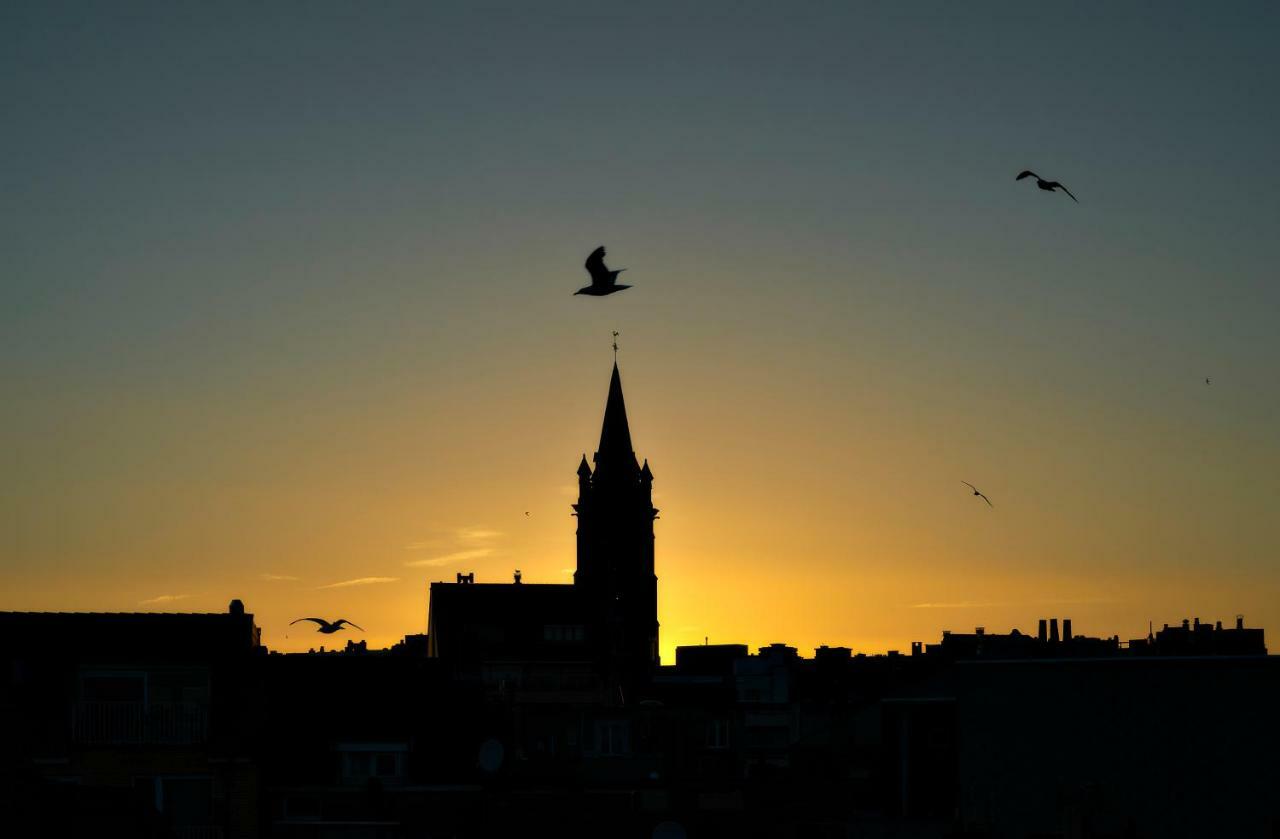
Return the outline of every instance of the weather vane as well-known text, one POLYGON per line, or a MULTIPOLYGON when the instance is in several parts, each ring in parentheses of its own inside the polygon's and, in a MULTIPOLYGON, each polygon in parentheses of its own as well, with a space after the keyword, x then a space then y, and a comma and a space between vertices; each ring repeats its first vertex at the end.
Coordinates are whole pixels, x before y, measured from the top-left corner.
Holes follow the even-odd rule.
POLYGON ((616 362, 618 347, 617 338, 620 333, 616 330, 612 332, 613 340, 612 348, 614 353, 615 361, 616 362))

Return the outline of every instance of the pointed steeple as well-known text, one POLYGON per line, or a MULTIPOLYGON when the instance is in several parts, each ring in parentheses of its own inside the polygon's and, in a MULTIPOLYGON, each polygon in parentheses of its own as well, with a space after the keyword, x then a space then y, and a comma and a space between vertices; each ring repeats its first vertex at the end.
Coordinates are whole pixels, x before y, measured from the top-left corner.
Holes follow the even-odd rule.
POLYGON ((631 439, 618 367, 615 361, 613 368, 598 450, 593 457, 598 467, 607 464, 622 467, 628 470, 638 470, 631 439))

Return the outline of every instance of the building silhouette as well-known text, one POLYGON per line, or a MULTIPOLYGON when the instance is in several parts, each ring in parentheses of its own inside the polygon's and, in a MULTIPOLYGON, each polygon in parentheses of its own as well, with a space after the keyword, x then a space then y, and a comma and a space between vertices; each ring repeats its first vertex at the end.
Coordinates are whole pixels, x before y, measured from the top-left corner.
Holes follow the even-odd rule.
POLYGON ((1070 619, 1042 618, 1035 632, 944 632, 936 643, 915 642, 909 654, 867 655, 842 646, 819 646, 810 657, 786 643, 679 646, 673 663, 659 661, 651 470, 634 455, 618 369, 614 364, 597 451, 578 465, 577 568, 572 585, 479 581, 470 572, 429 586, 428 629, 382 651, 350 639, 342 649, 285 655, 265 649, 256 623, 238 599, 216 614, 0 613, 0 818, 5 835, 47 837, 110 835, 186 839, 550 836, 585 837, 985 837, 1077 839, 1223 836, 1266 839, 1280 835, 1275 757, 1280 751, 1280 658, 1267 655, 1263 629, 1189 619, 1130 641, 1075 632, 1070 619))
POLYGON ((613 701, 624 703, 628 694, 646 685, 658 663, 657 578, 654 569, 654 521, 658 512, 652 505, 653 475, 646 460, 638 464, 633 448, 619 371, 615 363, 612 371, 598 448, 593 457, 594 471, 584 455, 577 469, 579 496, 573 507, 577 522, 577 565, 572 584, 529 584, 516 577, 511 583, 476 583, 473 574, 458 574, 455 582, 431 583, 428 621, 428 654, 510 683, 513 688, 552 672, 587 682, 613 701))

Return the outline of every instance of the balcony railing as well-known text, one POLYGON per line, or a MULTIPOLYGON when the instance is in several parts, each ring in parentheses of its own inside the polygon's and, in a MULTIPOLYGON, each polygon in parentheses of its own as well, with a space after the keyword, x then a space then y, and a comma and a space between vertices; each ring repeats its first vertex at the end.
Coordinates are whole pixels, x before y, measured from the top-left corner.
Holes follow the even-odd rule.
POLYGON ((73 736, 78 743, 110 745, 143 744, 176 745, 202 743, 207 739, 207 709, 202 703, 186 702, 82 701, 76 704, 73 713, 73 736))

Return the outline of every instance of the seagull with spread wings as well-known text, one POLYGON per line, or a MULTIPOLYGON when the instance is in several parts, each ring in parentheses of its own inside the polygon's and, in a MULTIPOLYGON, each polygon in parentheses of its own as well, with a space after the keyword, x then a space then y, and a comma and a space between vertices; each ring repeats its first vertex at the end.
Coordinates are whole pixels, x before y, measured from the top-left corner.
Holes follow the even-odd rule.
POLYGON ((1016 178, 1016 180, 1021 180, 1028 177, 1032 177, 1036 179, 1037 185, 1040 189, 1051 192, 1058 188, 1078 203, 1078 199, 1063 185, 1056 181, 1047 181, 1029 170, 1023 170, 1016 178))
POLYGON ((981 498, 988 503, 988 505, 993 507, 993 505, 989 498, 974 486, 966 481, 961 481, 973 490, 973 495, 981 498))
POLYGON ((317 623, 319 626, 317 631, 323 634, 332 634, 340 630, 345 625, 364 631, 363 628, 345 619, 340 619, 331 623, 321 618, 315 617, 308 617, 295 620, 290 625, 305 621, 311 621, 317 623))
POLYGON ((603 261, 606 251, 604 246, 600 246, 589 255, 584 266, 591 278, 591 284, 578 290, 574 294, 583 294, 591 296, 604 296, 631 287, 628 285, 617 284, 617 276, 626 269, 609 270, 603 261))

